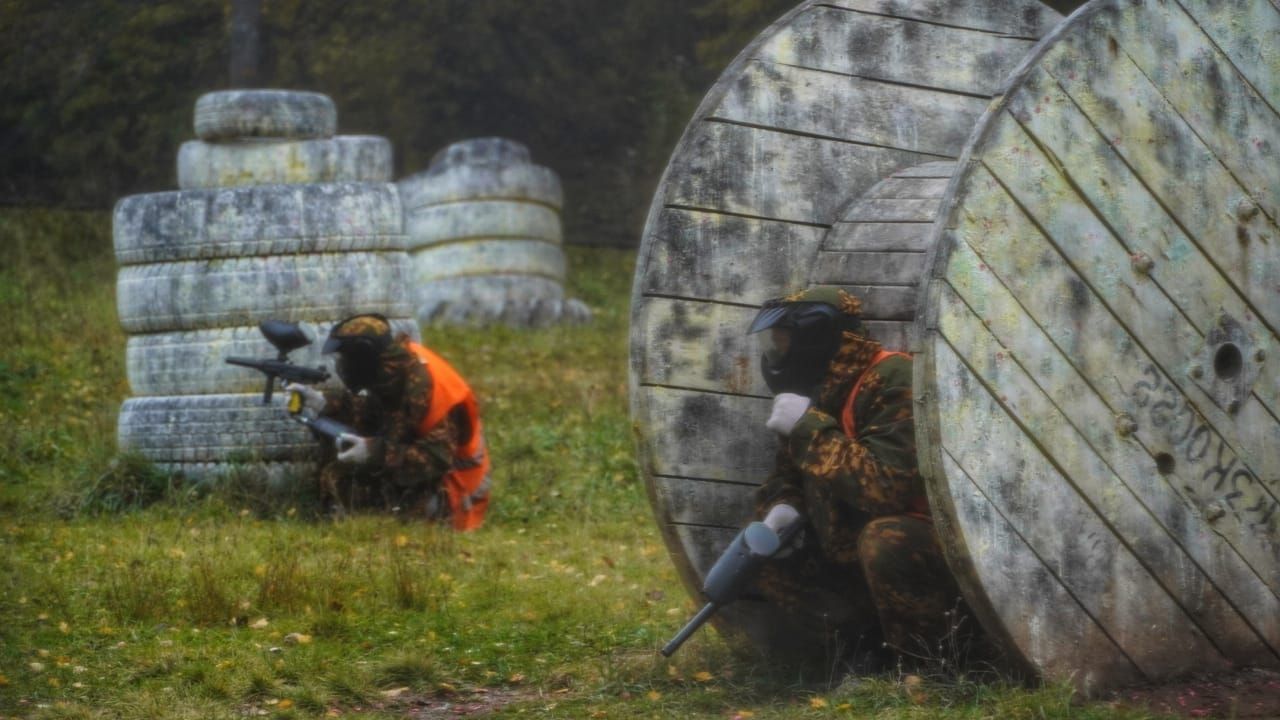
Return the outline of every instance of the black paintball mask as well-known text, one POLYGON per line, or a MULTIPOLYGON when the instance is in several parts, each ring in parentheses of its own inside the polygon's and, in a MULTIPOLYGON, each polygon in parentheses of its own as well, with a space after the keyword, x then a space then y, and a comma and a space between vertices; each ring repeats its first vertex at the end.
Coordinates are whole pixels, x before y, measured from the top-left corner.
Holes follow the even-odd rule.
POLYGON ((335 369, 342 383, 355 393, 374 386, 381 380, 381 356, 391 345, 393 340, 389 321, 384 316, 376 314, 362 314, 347 318, 334 326, 322 348, 324 354, 335 353, 335 369))
POLYGON ((774 394, 791 393, 812 397, 825 376, 830 362, 841 345, 843 332, 850 331, 861 334, 862 324, 857 318, 845 314, 829 303, 776 299, 766 302, 750 326, 747 334, 769 332, 761 336, 761 371, 765 383, 774 394))

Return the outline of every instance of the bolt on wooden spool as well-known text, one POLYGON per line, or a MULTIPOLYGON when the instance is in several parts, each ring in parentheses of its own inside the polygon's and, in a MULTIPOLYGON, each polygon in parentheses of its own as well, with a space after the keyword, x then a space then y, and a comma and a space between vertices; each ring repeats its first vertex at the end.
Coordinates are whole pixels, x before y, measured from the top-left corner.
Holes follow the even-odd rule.
MULTIPOLYGON (((828 41, 864 21, 885 23, 862 49, 900 45, 887 24, 922 21, 925 3, 837 2, 841 9, 804 4, 774 25, 731 66, 695 116, 658 190, 644 238, 633 300, 632 394, 642 463, 656 515, 685 582, 692 589, 749 510, 749 491, 769 470, 773 440, 760 428, 769 403, 740 334, 760 301, 806 283, 842 286, 880 300, 866 304, 883 341, 900 344, 906 333, 890 324, 914 322, 918 444, 934 511, 953 572, 985 627, 1019 663, 1048 679, 1071 679, 1082 691, 1242 664, 1276 667, 1280 658, 1280 423, 1280 379, 1266 361, 1280 320, 1280 254, 1275 247, 1280 170, 1255 148, 1280 143, 1280 76, 1259 52, 1280 29, 1280 11, 1267 1, 1100 2, 1066 21, 1004 68, 1003 94, 983 116, 964 152, 912 151, 882 164, 841 154, 842 146, 814 151, 812 119, 865 101, 850 87, 775 116, 743 114, 739 93, 766 109, 791 88, 783 83, 766 92, 747 76, 780 61, 793 66, 792 48, 840 48, 828 41), (938 174, 946 193, 905 188, 916 167, 938 174), (893 228, 873 213, 903 212, 912 205, 923 228, 893 228), (914 234, 921 258, 880 256, 910 252, 892 233, 914 234), (903 287, 915 302, 881 302, 903 287), (747 141, 728 139, 740 126, 756 134, 747 141), (929 161, 960 157, 950 170, 929 161)), ((720 623, 768 649, 778 642, 776 610, 746 605, 720 623)), ((871 144, 860 132, 877 118, 909 118, 919 109, 896 97, 848 123, 843 141, 871 144)), ((978 28, 981 18, 932 18, 936 26, 978 28)), ((945 79, 920 77, 913 87, 942 87, 945 79)), ((1036 34, 1047 32, 1057 17, 1046 12, 1036 34)), ((890 71, 863 66, 858 79, 890 71)))

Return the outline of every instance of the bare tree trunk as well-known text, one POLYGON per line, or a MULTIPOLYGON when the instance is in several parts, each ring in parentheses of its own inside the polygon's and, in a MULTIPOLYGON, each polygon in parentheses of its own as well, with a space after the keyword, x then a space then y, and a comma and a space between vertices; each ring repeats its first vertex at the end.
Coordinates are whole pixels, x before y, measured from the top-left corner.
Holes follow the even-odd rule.
POLYGON ((229 38, 230 50, 230 87, 254 87, 259 84, 261 0, 232 0, 229 38))

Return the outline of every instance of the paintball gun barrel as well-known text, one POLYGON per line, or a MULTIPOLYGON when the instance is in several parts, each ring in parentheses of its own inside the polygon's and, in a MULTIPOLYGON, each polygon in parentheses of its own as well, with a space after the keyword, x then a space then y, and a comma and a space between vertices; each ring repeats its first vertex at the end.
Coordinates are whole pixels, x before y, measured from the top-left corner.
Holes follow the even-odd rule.
POLYGON ((706 576, 701 592, 708 601, 701 609, 661 650, 663 657, 670 657, 704 624, 721 608, 737 600, 759 572, 764 563, 787 546, 803 524, 797 518, 778 532, 761 521, 752 522, 742 529, 718 559, 706 576))

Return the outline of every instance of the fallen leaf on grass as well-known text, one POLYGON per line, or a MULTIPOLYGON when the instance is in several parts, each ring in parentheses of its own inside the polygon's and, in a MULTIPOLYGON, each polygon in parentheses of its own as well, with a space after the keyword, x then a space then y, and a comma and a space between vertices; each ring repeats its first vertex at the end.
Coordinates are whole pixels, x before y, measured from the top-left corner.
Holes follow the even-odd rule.
POLYGON ((282 710, 286 710, 293 707, 294 703, 291 699, 281 699, 276 707, 282 710))
POLYGON ((606 576, 602 574, 597 574, 599 575, 594 576, 590 582, 589 581, 589 586, 594 588, 598 586, 606 580, 606 576))
POLYGON ((290 633, 283 638, 283 641, 287 644, 305 645, 311 643, 312 639, 310 635, 294 632, 296 633, 290 633))
POLYGON ((713 677, 711 673, 705 670, 695 673, 691 678, 697 682, 701 682, 703 683, 711 681, 713 677))
POLYGON ((253 629, 261 629, 265 628, 269 626, 269 622, 264 616, 252 622, 249 626, 253 629))
POLYGON ((390 699, 398 697, 409 690, 407 686, 395 688, 381 691, 382 696, 390 699))
POLYGON ((816 709, 822 709, 828 707, 828 702, 824 699, 819 697, 815 697, 810 699, 809 704, 811 708, 816 709))
POLYGON ((656 702, 662 698, 662 694, 655 690, 650 690, 646 696, 648 700, 656 702))
POLYGON ((526 679, 526 675, 522 673, 514 673, 508 678, 508 682, 514 684, 518 684, 524 682, 526 679))

